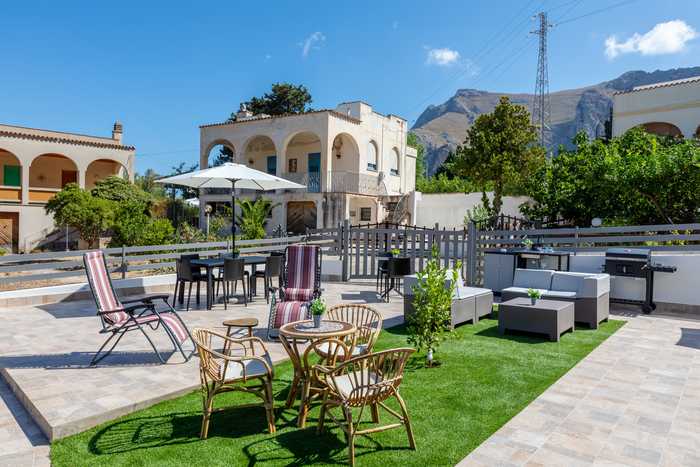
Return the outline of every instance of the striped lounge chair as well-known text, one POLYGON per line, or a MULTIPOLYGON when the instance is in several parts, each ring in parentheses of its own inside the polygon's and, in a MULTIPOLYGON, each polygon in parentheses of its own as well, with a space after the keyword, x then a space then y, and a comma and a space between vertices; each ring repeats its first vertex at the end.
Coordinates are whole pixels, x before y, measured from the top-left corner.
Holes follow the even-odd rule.
POLYGON ((169 294, 150 294, 121 300, 116 296, 103 252, 98 250, 90 252, 84 254, 83 259, 88 280, 97 308, 97 313, 101 320, 102 326, 101 334, 109 334, 108 338, 96 353, 89 365, 95 365, 110 354, 127 331, 142 331, 161 363, 165 361, 155 346, 145 329, 146 325, 155 331, 162 326, 177 351, 178 349, 187 362, 194 352, 194 349, 187 355, 181 346, 188 340, 193 341, 189 330, 167 300, 169 294), (169 308, 165 311, 157 311, 156 304, 160 299, 169 308), (108 350, 103 350, 112 342, 108 350))
POLYGON ((281 281, 281 286, 278 291, 275 287, 270 288, 271 304, 268 328, 268 338, 277 338, 279 328, 287 323, 311 318, 309 304, 312 300, 321 296, 321 265, 322 255, 320 247, 316 245, 291 245, 285 251, 285 258, 281 281))

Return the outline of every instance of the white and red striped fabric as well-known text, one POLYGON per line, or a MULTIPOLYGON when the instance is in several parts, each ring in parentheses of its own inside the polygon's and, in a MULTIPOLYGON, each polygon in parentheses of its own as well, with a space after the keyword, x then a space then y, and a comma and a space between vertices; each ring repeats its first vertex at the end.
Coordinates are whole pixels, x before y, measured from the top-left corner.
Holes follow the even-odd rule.
POLYGON ((284 301, 305 301, 307 302, 312 300, 314 291, 313 289, 304 289, 286 288, 284 291, 284 301))
POLYGON ((292 245, 287 250, 287 278, 286 287, 293 289, 314 289, 315 284, 317 247, 309 245, 292 245))
POLYGON ((123 306, 114 293, 110 281, 103 252, 99 250, 85 253, 84 258, 85 268, 90 280, 91 289, 97 303, 100 312, 112 312, 103 315, 106 321, 113 324, 125 321, 129 316, 126 312, 122 311, 123 306))
POLYGON ((274 328, 279 328, 285 324, 306 319, 309 319, 309 305, 307 302, 297 301, 286 301, 277 303, 275 310, 274 328))
MULTIPOLYGON (((160 317, 163 322, 173 333, 176 338, 181 344, 187 340, 189 336, 185 327, 174 313, 168 312, 160 313, 160 317)), ((158 316, 154 314, 150 315, 142 316, 135 319, 139 324, 144 324, 158 321, 158 316)), ((122 323, 115 323, 116 326, 122 323)))

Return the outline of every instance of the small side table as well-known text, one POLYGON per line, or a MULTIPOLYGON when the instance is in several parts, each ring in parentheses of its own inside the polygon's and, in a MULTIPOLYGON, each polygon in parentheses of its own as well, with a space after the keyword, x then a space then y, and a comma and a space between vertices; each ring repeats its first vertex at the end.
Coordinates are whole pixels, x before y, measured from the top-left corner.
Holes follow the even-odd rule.
POLYGON ((227 328, 226 332, 226 336, 230 338, 232 331, 236 328, 247 328, 248 332, 248 337, 253 337, 253 328, 257 327, 259 323, 257 318, 240 318, 238 319, 232 319, 224 321, 223 324, 227 328))

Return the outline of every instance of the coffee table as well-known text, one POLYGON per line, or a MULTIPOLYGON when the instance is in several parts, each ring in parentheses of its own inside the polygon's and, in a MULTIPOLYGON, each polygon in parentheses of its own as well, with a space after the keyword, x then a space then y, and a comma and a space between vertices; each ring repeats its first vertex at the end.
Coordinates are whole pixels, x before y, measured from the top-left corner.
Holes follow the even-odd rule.
POLYGON ((498 315, 499 323, 499 332, 502 336, 507 330, 511 330, 547 334, 551 340, 559 342, 561 334, 569 330, 574 331, 574 303, 570 302, 542 299, 538 299, 533 306, 529 298, 519 297, 500 303, 498 315))

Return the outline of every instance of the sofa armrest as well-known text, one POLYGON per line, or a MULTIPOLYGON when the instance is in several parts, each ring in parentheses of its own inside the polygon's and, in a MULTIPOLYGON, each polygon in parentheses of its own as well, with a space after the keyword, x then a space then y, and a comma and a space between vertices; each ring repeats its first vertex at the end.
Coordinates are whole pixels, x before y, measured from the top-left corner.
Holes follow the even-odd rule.
POLYGON ((606 293, 610 292, 610 276, 607 274, 598 274, 589 276, 583 278, 583 282, 580 290, 577 295, 582 298, 593 298, 598 297, 606 293))

